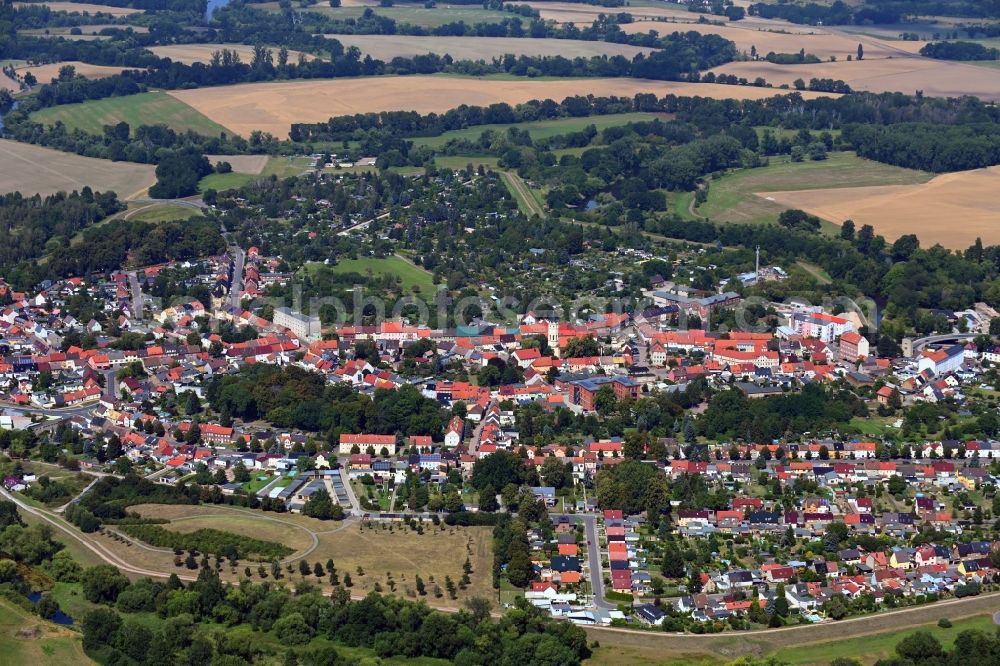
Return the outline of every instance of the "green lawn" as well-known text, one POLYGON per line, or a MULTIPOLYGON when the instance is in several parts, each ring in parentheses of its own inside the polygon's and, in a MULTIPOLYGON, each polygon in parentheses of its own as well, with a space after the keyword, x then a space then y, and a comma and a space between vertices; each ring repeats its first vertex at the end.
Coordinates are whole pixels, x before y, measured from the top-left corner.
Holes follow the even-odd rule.
POLYGON ((363 275, 392 275, 400 278, 403 291, 410 292, 417 286, 421 294, 430 295, 435 292, 432 274, 399 256, 392 256, 383 258, 342 259, 333 265, 328 265, 314 263, 306 264, 303 268, 306 272, 328 270, 338 273, 357 273, 363 275))
POLYGON ((475 167, 482 165, 490 169, 498 169, 498 158, 494 157, 462 155, 455 155, 453 156, 435 156, 434 163, 437 167, 447 169, 460 170, 471 164, 475 167))
POLYGON ((491 130, 503 132, 512 127, 529 132, 532 138, 537 140, 580 131, 589 125, 595 125, 598 131, 608 127, 619 126, 632 122, 648 121, 658 117, 651 113, 626 113, 601 115, 579 118, 567 118, 521 123, 480 125, 458 130, 449 131, 435 137, 421 137, 413 139, 414 144, 438 148, 451 139, 477 140, 484 131, 491 130))
POLYGON ((274 175, 279 178, 283 178, 299 176, 307 169, 313 165, 310 157, 296 157, 279 156, 270 158, 260 174, 239 173, 233 172, 221 174, 213 173, 201 179, 198 186, 199 194, 209 189, 213 189, 218 192, 242 187, 254 181, 274 175))
POLYGON ((197 209, 185 206, 169 205, 154 205, 147 207, 138 209, 135 213, 128 215, 128 220, 148 222, 164 222, 182 220, 186 220, 193 217, 201 217, 202 213, 197 209))
MULTIPOLYGON (((992 633, 995 629, 990 616, 985 615, 953 621, 953 628, 943 629, 933 624, 911 627, 904 630, 863 636, 853 636, 849 639, 782 649, 774 655, 781 661, 797 666, 826 664, 839 657, 859 657, 867 664, 873 663, 879 659, 893 655, 897 642, 918 630, 926 630, 940 640, 945 649, 949 648, 958 634, 968 629, 977 629, 992 633)), ((947 609, 943 608, 941 617, 947 617, 947 609)))
MULTIPOLYGON (((709 193, 707 201, 696 209, 697 216, 721 222, 758 223, 774 222, 785 207, 754 194, 758 192, 857 187, 881 185, 903 185, 927 182, 934 176, 925 172, 896 167, 860 158, 851 152, 829 153, 828 160, 793 163, 786 157, 772 157, 769 166, 753 169, 742 169, 709 181, 709 193)), ((687 205, 690 197, 678 197, 675 210, 684 217, 689 217, 687 205)))
POLYGON ((62 627, 43 620, 24 609, 6 600, 0 600, 0 666, 22 666, 26 664, 91 664, 95 663, 83 652, 81 636, 67 627, 62 627), (18 638, 17 633, 21 630, 37 631, 36 637, 18 638))
POLYGON ((177 131, 191 130, 204 136, 216 136, 221 133, 233 134, 186 104, 163 92, 158 91, 120 97, 114 97, 74 104, 70 104, 47 108, 31 114, 31 119, 42 124, 51 125, 61 120, 69 130, 79 129, 92 134, 103 134, 103 126, 125 121, 134 129, 144 124, 164 124, 177 131))

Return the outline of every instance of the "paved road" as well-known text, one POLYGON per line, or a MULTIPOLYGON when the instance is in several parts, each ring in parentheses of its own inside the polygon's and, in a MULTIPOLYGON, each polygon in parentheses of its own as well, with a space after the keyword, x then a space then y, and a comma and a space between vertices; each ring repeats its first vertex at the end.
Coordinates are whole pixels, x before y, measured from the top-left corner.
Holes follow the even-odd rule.
POLYGON ((958 342, 966 340, 970 340, 974 338, 976 334, 963 333, 965 334, 944 334, 928 336, 914 340, 913 344, 914 354, 930 344, 938 344, 948 342, 958 342))
POLYGON ((586 537, 589 543, 587 547, 587 553, 591 584, 593 592, 594 604, 597 608, 605 610, 613 610, 617 608, 617 604, 607 601, 605 597, 602 561, 597 529, 597 516, 590 514, 549 514, 554 521, 564 516, 574 523, 583 523, 586 537))
POLYGON ((93 403, 62 408, 43 408, 31 406, 24 406, 0 401, 0 410, 6 413, 28 416, 35 415, 50 417, 70 417, 78 415, 89 415, 96 405, 93 403))
POLYGON ((230 248, 235 253, 235 258, 233 274, 231 283, 230 300, 230 311, 235 314, 240 311, 240 298, 243 287, 243 275, 245 259, 245 252, 238 246, 234 246, 230 248))
POLYGON ((140 284, 137 275, 136 271, 131 271, 127 273, 129 279, 132 301, 132 305, 133 315, 137 320, 141 320, 143 316, 143 297, 140 284))

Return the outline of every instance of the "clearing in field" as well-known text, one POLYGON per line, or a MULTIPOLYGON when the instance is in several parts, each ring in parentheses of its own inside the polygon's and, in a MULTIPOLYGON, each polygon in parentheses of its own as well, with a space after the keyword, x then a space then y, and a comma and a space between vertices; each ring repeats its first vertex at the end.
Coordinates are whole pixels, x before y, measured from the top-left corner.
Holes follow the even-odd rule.
MULTIPOLYGON (((747 86, 655 81, 626 78, 535 79, 498 79, 416 75, 401 77, 371 77, 331 80, 258 83, 172 91, 170 95, 190 106, 214 121, 246 137, 257 128, 284 139, 293 123, 324 122, 334 116, 394 110, 409 110, 421 113, 442 112, 463 104, 487 106, 501 101, 512 105, 536 99, 561 100, 571 95, 632 96, 638 93, 668 94, 743 99, 763 99, 787 93, 779 90, 747 86)), ((818 93, 804 93, 807 98, 822 96, 818 93)))
POLYGON ((28 72, 32 73, 39 83, 48 83, 53 79, 57 78, 62 67, 68 65, 74 67, 76 74, 90 79, 103 78, 119 74, 132 68, 96 65, 75 61, 65 61, 61 62, 39 65, 26 65, 16 68, 16 74, 22 78, 28 72))
MULTIPOLYGON (((224 49, 237 52, 242 62, 249 63, 253 60, 253 46, 239 44, 179 44, 175 45, 153 46, 147 48, 159 57, 169 58, 174 61, 186 64, 201 63, 210 63, 213 53, 224 49)), ((289 50, 289 63, 297 62, 301 52, 289 50)), ((314 60, 315 56, 308 54, 302 54, 309 60, 314 60)), ((277 47, 270 47, 277 59, 277 47)))
POLYGON ((592 124, 600 131, 608 127, 622 126, 629 123, 649 121, 657 118, 666 119, 669 114, 637 113, 599 115, 577 118, 567 118, 510 124, 495 124, 475 126, 458 130, 448 131, 436 137, 420 137, 413 139, 415 145, 437 148, 454 139, 477 140, 482 133, 489 130, 503 132, 513 127, 530 133, 531 137, 535 140, 581 131, 592 124))
POLYGON ((434 293, 433 274, 397 255, 383 258, 340 259, 336 264, 330 265, 319 263, 309 263, 303 268, 308 272, 318 272, 326 270, 339 274, 350 273, 357 273, 363 276, 374 275, 380 276, 391 275, 399 280, 403 291, 412 292, 415 287, 419 289, 419 294, 430 295, 434 293))
POLYGON ((124 213, 122 217, 129 220, 154 223, 189 219, 193 217, 201 217, 203 213, 198 209, 186 206, 163 204, 140 204, 124 213))
POLYGON ((169 94, 156 91, 129 96, 114 97, 74 104, 70 104, 47 108, 32 114, 31 119, 47 126, 61 120, 69 130, 78 129, 93 134, 103 134, 103 126, 125 121, 134 129, 145 124, 164 124, 177 131, 191 130, 204 136, 216 136, 222 133, 230 133, 225 128, 169 94))
POLYGON ((494 37, 454 37, 387 35, 325 35, 341 42, 345 47, 356 46, 365 54, 387 61, 395 57, 411 57, 430 53, 451 55, 455 60, 490 60, 507 54, 536 56, 591 57, 597 55, 615 56, 620 55, 632 60, 637 54, 650 52, 654 49, 597 41, 494 37))
POLYGON ((53 194, 57 192, 79 190, 86 186, 98 191, 116 191, 121 199, 128 198, 152 185, 155 179, 153 166, 126 162, 115 162, 81 156, 8 140, 0 140, 0 161, 6 168, 0 170, 0 191, 5 193, 19 191, 28 196, 38 193, 44 195, 53 194))
POLYGON ((395 584, 395 595, 425 599, 431 605, 458 607, 464 599, 474 596, 496 599, 491 582, 492 560, 492 529, 483 527, 462 528, 425 524, 422 535, 399 523, 372 523, 368 526, 353 524, 339 532, 320 536, 320 544, 308 559, 325 563, 327 558, 332 558, 340 574, 349 573, 353 581, 352 595, 363 595, 373 590, 377 584, 387 593, 391 591, 390 580, 395 584), (458 600, 450 600, 446 592, 438 599, 433 592, 437 584, 444 591, 447 575, 457 585, 463 574, 463 565, 468 557, 472 566, 471 583, 466 590, 457 590, 458 600), (415 578, 419 574, 426 587, 427 594, 424 598, 416 594, 415 578), (365 574, 357 575, 359 565, 365 574))
POLYGON ((233 167, 233 173, 213 173, 203 178, 199 183, 199 192, 204 192, 210 188, 218 192, 241 187, 261 178, 273 176, 280 178, 299 176, 312 166, 312 160, 307 157, 274 157, 250 155, 241 156, 212 155, 206 156, 213 165, 218 161, 228 161, 233 167))
POLYGON ((94 663, 85 653, 82 647, 82 638, 80 633, 44 620, 6 600, 0 600, 0 664, 6 665, 31 664, 78 664, 85 665, 94 663))
POLYGON ((61 1, 52 1, 50 2, 18 2, 14 3, 14 7, 38 5, 42 5, 47 7, 54 12, 81 13, 89 14, 93 15, 98 13, 109 14, 116 17, 129 15, 142 12, 139 10, 126 7, 119 7, 107 5, 61 1))
MULTIPOLYGON (((458 607, 463 600, 472 596, 492 597, 492 529, 424 525, 422 534, 398 523, 363 525, 354 521, 321 521, 297 514, 277 514, 225 506, 192 506, 145 504, 130 507, 142 516, 170 520, 164 527, 176 531, 212 528, 282 543, 297 551, 283 562, 293 567, 292 574, 283 569, 283 580, 294 584, 300 580, 299 561, 304 560, 313 567, 317 562, 324 566, 332 558, 342 582, 346 573, 352 577, 351 595, 362 596, 379 585, 384 593, 393 593, 392 580, 397 595, 408 596, 408 589, 416 598, 415 577, 419 574, 427 587, 427 596, 422 598, 432 605, 458 607), (466 557, 472 565, 471 583, 466 590, 458 590, 458 600, 434 596, 435 583, 445 590, 445 577, 449 576, 457 585, 462 576, 466 557)), ((169 574, 191 575, 185 567, 175 567, 173 550, 153 548, 129 539, 114 538, 112 526, 92 536, 95 541, 131 565, 169 574)), ((234 582, 245 575, 245 561, 233 568, 225 565, 221 572, 222 579, 234 582)), ((329 578, 317 579, 311 574, 304 579, 328 590, 329 578)), ((261 579, 253 562, 250 576, 256 583, 261 579)))
POLYGON ((927 182, 933 176, 925 172, 900 168, 861 158, 850 152, 830 153, 827 160, 795 163, 786 158, 772 158, 769 166, 753 169, 743 169, 709 182, 708 200, 696 209, 696 215, 720 222, 753 223, 775 222, 782 211, 789 207, 754 194, 763 189, 800 190, 814 190, 832 188, 851 188, 875 184, 888 186, 909 185, 927 182))
POLYGON ((949 249, 966 249, 980 237, 988 244, 1000 235, 1000 167, 981 169, 940 175, 923 184, 862 187, 840 189, 757 192, 759 196, 785 207, 803 209, 822 218, 839 223, 849 218, 859 226, 868 224, 891 241, 904 234, 916 234, 924 247, 938 243, 949 249))

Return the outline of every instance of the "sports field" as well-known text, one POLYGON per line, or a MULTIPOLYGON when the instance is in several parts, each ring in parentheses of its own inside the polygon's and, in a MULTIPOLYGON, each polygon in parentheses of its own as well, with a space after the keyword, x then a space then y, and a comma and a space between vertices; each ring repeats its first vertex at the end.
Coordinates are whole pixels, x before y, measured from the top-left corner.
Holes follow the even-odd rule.
POLYGON ((121 97, 112 97, 98 100, 47 108, 32 114, 32 119, 40 123, 50 125, 61 120, 70 130, 79 129, 92 134, 103 134, 103 126, 125 121, 134 129, 144 124, 164 124, 177 131, 191 130, 202 135, 215 136, 227 131, 225 127, 211 120, 171 95, 157 91, 121 97))
POLYGON ((379 276, 392 275, 400 280, 402 289, 409 293, 415 287, 419 288, 420 293, 424 295, 434 294, 434 286, 432 274, 401 257, 392 256, 383 258, 340 259, 335 265, 313 264, 308 264, 303 268, 308 272, 315 272, 327 270, 340 274, 347 273, 357 273, 365 276, 370 274, 379 276))
POLYGON ((649 121, 658 117, 666 118, 668 114, 638 113, 600 115, 578 118, 567 118, 510 124, 499 124, 481 125, 447 132, 435 137, 420 137, 413 139, 414 144, 437 148, 454 139, 476 140, 485 130, 504 132, 513 127, 530 133, 531 137, 536 140, 581 131, 591 124, 599 131, 609 127, 621 126, 633 122, 649 121))
POLYGON ((940 175, 922 184, 869 186, 835 190, 803 189, 799 191, 772 191, 773 184, 761 182, 760 196, 785 207, 800 208, 835 223, 851 218, 857 225, 871 224, 876 231, 891 241, 905 234, 916 234, 924 247, 938 243, 950 249, 967 249, 978 237, 988 244, 1000 234, 1000 166, 983 169, 940 175))
POLYGON ((0 171, 0 193, 19 191, 26 195, 38 193, 45 195, 63 191, 79 190, 88 184, 93 190, 118 192, 120 198, 127 198, 152 185, 155 179, 153 166, 126 162, 115 162, 81 156, 8 140, 0 140, 0 162, 5 166, 0 171))
MULTIPOLYGON (((628 78, 510 79, 417 76, 256 83, 174 91, 169 94, 215 122, 245 136, 257 128, 281 138, 286 137, 293 122, 323 122, 334 116, 391 110, 410 110, 422 113, 441 112, 463 104, 486 106, 498 102, 517 104, 536 99, 561 100, 568 96, 585 94, 631 96, 641 92, 741 99, 763 99, 786 93, 778 90, 743 86, 655 81, 628 78)), ((806 97, 821 96, 816 93, 806 93, 806 97)))
MULTIPOLYGON (((933 175, 924 172, 900 168, 860 158, 851 152, 829 153, 827 160, 792 162, 786 157, 772 157, 768 167, 740 170, 709 182, 708 200, 696 209, 697 216, 721 222, 756 223, 775 222, 779 213, 790 207, 756 194, 764 188, 787 191, 801 190, 829 192, 832 197, 843 197, 841 188, 853 188, 866 185, 900 186, 927 182, 933 175)), ((689 197, 679 197, 680 213, 685 215, 689 197)))
POLYGON ((325 35, 341 42, 345 47, 356 46, 365 54, 387 61, 395 57, 409 57, 430 53, 451 55, 456 60, 490 60, 507 54, 537 56, 589 57, 597 55, 624 56, 630 60, 640 53, 648 53, 654 49, 597 41, 494 37, 454 37, 390 35, 325 35))

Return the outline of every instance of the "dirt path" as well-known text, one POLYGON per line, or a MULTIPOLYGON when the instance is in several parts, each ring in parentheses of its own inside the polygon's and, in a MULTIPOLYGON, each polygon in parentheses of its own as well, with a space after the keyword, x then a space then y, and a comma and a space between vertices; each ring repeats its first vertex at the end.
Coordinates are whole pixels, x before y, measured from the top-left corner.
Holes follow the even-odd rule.
POLYGON ((520 176, 513 172, 505 171, 501 171, 502 178, 512 192, 516 199, 523 202, 526 209, 524 212, 529 215, 537 215, 544 218, 544 211, 534 198, 529 189, 520 176))

